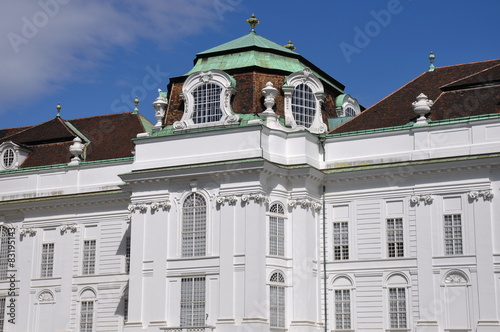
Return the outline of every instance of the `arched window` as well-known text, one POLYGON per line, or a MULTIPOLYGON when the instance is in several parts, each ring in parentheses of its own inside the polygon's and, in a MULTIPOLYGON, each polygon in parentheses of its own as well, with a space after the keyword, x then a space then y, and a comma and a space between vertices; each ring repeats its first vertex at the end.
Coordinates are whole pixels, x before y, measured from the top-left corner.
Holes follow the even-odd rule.
POLYGON ((316 133, 321 133, 326 132, 327 127, 322 118, 321 105, 325 97, 324 89, 322 83, 308 67, 303 69, 288 76, 282 89, 285 97, 285 124, 293 129, 306 129, 311 132, 316 133))
POLYGON ((281 257, 285 256, 285 226, 284 209, 282 203, 275 203, 271 205, 269 216, 269 254, 272 255, 281 257))
POLYGON ((286 307, 285 284, 285 280, 283 274, 280 272, 274 272, 270 278, 270 327, 285 327, 285 313, 286 307))
POLYGON ((95 325, 94 321, 96 297, 95 292, 89 289, 83 291, 80 297, 80 324, 79 322, 80 328, 79 332, 91 332, 95 331, 94 327, 95 325))
POLYGON ((351 314, 352 300, 353 298, 351 288, 352 290, 352 282, 346 277, 341 276, 336 278, 333 283, 334 291, 334 306, 335 330, 348 330, 352 329, 352 318, 351 314))
POLYGON ((388 309, 389 325, 389 329, 407 329, 409 325, 408 321, 407 312, 407 291, 408 281, 403 275, 399 274, 394 274, 389 278, 387 282, 388 294, 388 309))
POLYGON ((210 126, 209 127, 236 124, 239 122, 239 115, 233 112, 231 104, 231 97, 236 91, 236 80, 223 71, 214 69, 206 72, 197 72, 190 75, 183 84, 181 97, 184 99, 184 112, 181 120, 174 122, 173 126, 175 131, 200 128, 210 126))
POLYGON ((192 119, 195 124, 204 123, 216 122, 220 120, 222 116, 222 112, 221 110, 220 103, 222 88, 220 85, 212 83, 206 83, 199 86, 192 92, 194 100, 193 111, 192 119))
POLYGON ((206 227, 207 209, 205 197, 197 193, 191 193, 184 201, 182 215, 182 256, 187 257, 204 256, 206 253, 206 227))
POLYGON ((310 87, 306 83, 297 85, 295 88, 292 95, 292 113, 294 118, 297 125, 306 127, 306 128, 310 127, 314 119, 316 111, 316 98, 310 87))

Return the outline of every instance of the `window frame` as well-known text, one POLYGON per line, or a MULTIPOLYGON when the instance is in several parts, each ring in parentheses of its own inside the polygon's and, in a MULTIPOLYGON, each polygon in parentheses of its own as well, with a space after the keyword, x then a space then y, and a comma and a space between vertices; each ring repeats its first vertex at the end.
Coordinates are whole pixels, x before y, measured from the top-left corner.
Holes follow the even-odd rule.
POLYGON ((286 306, 287 308, 286 283, 285 278, 283 272, 279 271, 273 271, 269 278, 269 322, 271 329, 283 329, 287 327, 287 323, 286 306))
MULTIPOLYGON (((390 217, 386 217, 385 221, 386 235, 386 249, 387 249, 386 253, 388 258, 405 258, 405 223, 403 217, 398 217, 392 216, 390 217), (401 241, 391 240, 390 232, 397 232, 395 231, 401 232, 401 241), (401 221, 401 228, 396 228, 396 224, 394 224, 394 228, 390 229, 389 227, 389 223, 390 219, 394 221, 399 220, 401 221), (394 254, 395 255, 391 256, 391 244, 394 244, 394 254), (401 243, 402 248, 397 248, 396 244, 401 243)), ((393 238, 396 239, 397 235, 394 234, 393 238)))
POLYGON ((0 332, 2 332, 4 331, 5 319, 6 307, 7 301, 7 297, 5 296, 0 296, 0 332))
POLYGON ((191 276, 181 278, 180 303, 180 309, 179 326, 184 327, 199 327, 206 326, 207 300, 206 292, 207 292, 206 276, 191 276), (202 321, 203 321, 202 325, 196 325, 200 321, 195 319, 196 309, 197 305, 202 305, 203 310, 202 321), (196 294, 196 287, 198 281, 198 286, 203 285, 202 290, 196 294), (186 290, 188 280, 192 282, 191 287, 186 290), (189 296, 189 301, 182 301, 189 296), (187 319, 190 324, 185 324, 187 319), (196 301, 196 295, 200 295, 196 301))
MULTIPOLYGON (((385 305, 384 313, 386 326, 385 330, 389 332, 404 331, 410 331, 412 324, 411 309, 409 305, 412 303, 411 298, 411 287, 409 283, 410 278, 406 273, 400 272, 395 272, 388 275, 387 276, 384 283, 384 307, 385 305), (395 300, 400 302, 403 301, 405 311, 397 310, 395 311, 391 309, 391 305, 395 300), (403 290, 404 299, 401 298, 391 299, 391 289, 403 290), (391 314, 395 314, 397 318, 398 327, 393 327, 391 319, 391 314), (401 318, 404 313, 405 327, 400 324, 401 318)), ((400 307, 395 308, 400 310, 400 307)))
POLYGON ((268 252, 269 256, 280 257, 286 257, 286 222, 285 205, 280 202, 273 202, 270 206, 268 214, 268 252), (276 242, 276 252, 273 251, 273 238, 276 242), (277 208, 279 212, 273 212, 273 207, 277 208), (271 231, 274 229, 277 231, 275 232, 271 231))
POLYGON ((54 273, 54 267, 55 247, 55 243, 53 242, 48 242, 46 243, 42 243, 41 263, 40 278, 48 278, 53 277, 54 273), (48 246, 49 247, 47 251, 46 250, 46 246, 48 246), (50 245, 52 245, 51 249, 50 245))
MULTIPOLYGON (((209 201, 206 196, 198 192, 191 192, 182 199, 182 203, 180 211, 181 215, 180 232, 180 256, 183 258, 204 257, 207 256, 208 250, 208 228, 209 224, 208 220, 209 214, 209 201), (196 232, 195 228, 196 214, 193 217, 193 221, 192 232, 185 231, 186 227, 186 220, 186 212, 185 208, 191 208, 195 209, 204 207, 204 212, 205 216, 203 221, 204 225, 204 230, 202 231, 196 232), (204 202, 204 206, 185 207, 187 201, 190 197, 195 195, 199 196, 204 202), (196 233, 204 233, 203 242, 200 240, 199 244, 203 243, 203 250, 203 254, 196 254, 196 233), (193 235, 191 239, 192 243, 190 244, 186 242, 189 238, 185 238, 185 234, 189 234, 192 233, 193 235), (186 254, 190 246, 192 254, 186 254)), ((202 220, 198 220, 199 223, 202 220)))
POLYGON ((333 257, 333 261, 341 261, 350 259, 349 236, 350 233, 349 228, 349 220, 334 220, 332 223, 332 235, 333 257), (336 233, 336 225, 340 225, 340 231, 336 233), (342 225, 347 226, 347 231, 343 231, 342 225), (339 237, 339 243, 336 243, 336 235, 340 236, 339 237), (337 258, 337 249, 339 253, 339 258, 337 258), (346 238, 343 237, 344 234, 348 234, 346 238), (343 243, 346 241, 348 243, 343 243))
POLYGON ((408 329, 409 324, 408 319, 409 318, 408 311, 408 304, 407 287, 397 286, 391 286, 387 288, 388 296, 388 330, 391 331, 400 330, 404 330, 408 329), (393 326, 393 315, 395 315, 397 322, 397 326, 393 326), (396 291, 396 297, 394 300, 391 296, 392 291, 396 291), (396 305, 396 311, 391 309, 394 302, 396 305), (404 315, 404 326, 402 326, 401 320, 404 315), (403 310, 399 309, 402 302, 404 306, 403 310), (403 293, 403 298, 398 297, 403 293))
POLYGON ((463 217, 463 212, 454 212, 450 213, 443 213, 443 231, 444 253, 445 256, 459 256, 464 255, 464 225, 462 215, 463 217), (455 219, 453 218, 457 216, 461 217, 460 218, 460 226, 454 226, 455 219), (452 217, 451 226, 446 225, 446 217, 452 217), (447 242, 451 240, 452 252, 448 252, 447 242), (460 237, 455 237, 455 231, 458 227, 460 230, 460 237), (447 228, 451 228, 452 237, 447 237, 447 228), (459 241, 460 243, 459 248, 461 252, 457 252, 456 247, 459 246, 455 243, 459 241))
POLYGON ((2 224, 0 227, 0 280, 7 280, 8 275, 9 263, 9 240, 11 237, 9 230, 9 228, 2 224))
POLYGON ((97 240, 93 239, 85 239, 84 241, 83 239, 82 254, 82 275, 92 275, 96 274, 97 258, 97 240), (85 248, 87 242, 93 242, 95 247, 87 249, 85 248), (85 262, 93 263, 87 267, 86 266, 85 262), (93 251, 93 260, 91 254, 93 251))
POLYGON ((229 125, 237 124, 241 117, 232 110, 231 98, 236 92, 236 81, 230 75, 220 70, 214 69, 206 72, 196 72, 190 75, 183 84, 182 91, 180 96, 184 101, 184 112, 181 120, 174 122, 173 127, 175 131, 180 131, 199 128, 229 125), (221 116, 217 121, 205 122, 197 123, 192 119, 195 114, 196 98, 193 93, 201 87, 208 84, 215 84, 221 88, 218 98, 220 108, 221 116))
POLYGON ((286 78, 282 89, 284 93, 285 101, 285 125, 295 130, 307 130, 313 133, 324 133, 327 131, 327 127, 322 118, 322 104, 326 96, 323 85, 319 78, 314 74, 310 68, 304 68, 303 70, 293 73, 286 78), (311 91, 315 99, 315 103, 314 107, 315 111, 310 126, 299 125, 297 120, 294 115, 295 112, 292 103, 296 89, 302 85, 306 85, 311 91))
POLYGON ((95 304, 96 300, 84 300, 80 301, 80 308, 79 331, 82 332, 93 332, 94 330, 94 326, 95 304), (86 308, 87 310, 84 310, 84 304, 88 305, 91 304, 91 311, 86 308), (90 318, 90 321, 87 320, 90 318), (81 326, 84 325, 85 323, 85 326, 81 326))

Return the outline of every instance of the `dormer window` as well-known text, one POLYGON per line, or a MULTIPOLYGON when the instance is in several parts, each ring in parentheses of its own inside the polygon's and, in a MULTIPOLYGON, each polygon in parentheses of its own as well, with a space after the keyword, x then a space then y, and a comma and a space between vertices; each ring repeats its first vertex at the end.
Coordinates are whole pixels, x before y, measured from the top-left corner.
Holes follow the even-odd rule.
POLYGON ((0 144, 0 170, 4 170, 17 169, 24 161, 28 155, 29 151, 12 142, 13 141, 8 141, 0 144))
POLYGON ((184 100, 184 113, 182 119, 174 123, 174 130, 184 130, 196 128, 218 126, 236 124, 239 120, 239 116, 232 111, 231 104, 231 96, 236 92, 235 87, 235 80, 223 71, 217 70, 212 70, 205 72, 199 72, 191 74, 184 83, 181 96, 184 100))
POLYGON ((356 99, 347 94, 341 94, 343 95, 339 95, 336 99, 336 109, 337 117, 353 117, 359 114, 360 112, 360 107, 356 99))
POLYGON ((292 74, 288 76, 283 87, 285 98, 285 122, 287 126, 298 130, 305 129, 315 133, 322 133, 326 131, 327 127, 323 122, 321 110, 321 105, 325 97, 323 86, 321 82, 312 72, 308 67, 303 70, 292 74))
POLYGON ((13 168, 14 164, 15 156, 14 150, 12 148, 8 148, 4 150, 2 154, 2 167, 5 169, 9 169, 13 168))
POLYGON ((205 83, 207 84, 199 85, 193 92, 194 103, 193 107, 194 107, 192 119, 195 124, 204 123, 208 123, 220 121, 222 114, 220 103, 220 99, 222 91, 222 87, 220 85, 212 83, 205 83))

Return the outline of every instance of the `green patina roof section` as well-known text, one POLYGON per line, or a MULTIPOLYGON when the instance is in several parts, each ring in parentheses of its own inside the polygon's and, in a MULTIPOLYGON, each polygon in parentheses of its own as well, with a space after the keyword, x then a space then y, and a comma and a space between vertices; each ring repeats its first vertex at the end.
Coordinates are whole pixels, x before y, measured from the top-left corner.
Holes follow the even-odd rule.
POLYGON ((436 126, 448 124, 453 124, 460 123, 469 122, 488 119, 500 118, 500 113, 496 113, 492 114, 488 114, 472 116, 459 118, 449 119, 444 120, 432 121, 428 118, 429 124, 425 125, 414 127, 414 121, 407 124, 400 126, 387 127, 371 129, 350 132, 342 133, 331 134, 327 134, 326 137, 338 137, 353 136, 367 134, 383 132, 395 131, 413 128, 419 128, 436 126))
POLYGON ((188 76, 193 73, 216 69, 224 71, 239 68, 258 67, 268 69, 286 71, 284 72, 293 73, 302 70, 307 67, 310 67, 314 74, 327 84, 339 92, 343 92, 342 88, 337 85, 340 84, 330 77, 325 73, 320 73, 316 67, 305 59, 299 54, 258 35, 254 32, 197 54, 196 62, 193 68, 183 76, 188 76))
POLYGON ((263 37, 253 31, 246 35, 218 46, 212 48, 204 51, 197 54, 199 56, 212 53, 222 52, 226 52, 226 51, 256 46, 257 47, 270 49, 279 51, 284 53, 295 54, 299 54, 295 52, 288 49, 283 46, 269 40, 263 37))

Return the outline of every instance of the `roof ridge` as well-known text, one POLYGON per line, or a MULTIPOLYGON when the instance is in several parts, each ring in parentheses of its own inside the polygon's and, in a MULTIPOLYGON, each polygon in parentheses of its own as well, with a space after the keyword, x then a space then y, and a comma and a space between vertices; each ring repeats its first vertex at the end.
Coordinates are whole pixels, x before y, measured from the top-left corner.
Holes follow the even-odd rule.
POLYGON ((354 119, 363 114, 369 110, 373 107, 377 105, 393 95, 407 86, 418 79, 428 73, 427 71, 422 73, 396 90, 389 94, 361 112, 350 120, 344 122, 338 126, 329 131, 328 134, 332 133, 333 131, 338 129, 346 125, 352 121, 354 119))
POLYGON ((139 113, 133 113, 133 111, 126 111, 128 112, 113 113, 97 115, 93 116, 76 118, 70 119, 65 121, 69 121, 69 122, 77 120, 88 119, 103 117, 109 117, 126 114, 134 115, 137 114, 141 114, 139 113))
POLYGON ((447 68, 457 66, 471 65, 481 63, 485 63, 489 62, 500 61, 500 58, 496 58, 498 59, 483 60, 472 62, 468 62, 457 64, 450 65, 444 66, 435 67, 435 69, 447 68))
MULTIPOLYGON (((462 81, 463 81, 471 77, 479 75, 484 72, 487 71, 491 70, 493 68, 500 66, 500 62, 497 64, 483 69, 475 72, 469 75, 456 80, 448 83, 444 85, 440 86, 440 90, 441 89, 451 86, 456 83, 462 81)), ((500 60, 500 59, 496 59, 499 60, 500 60)))

